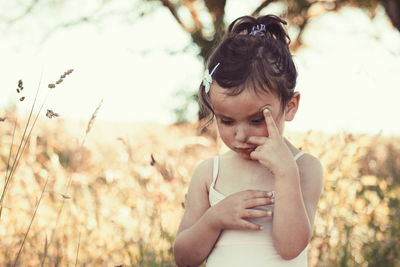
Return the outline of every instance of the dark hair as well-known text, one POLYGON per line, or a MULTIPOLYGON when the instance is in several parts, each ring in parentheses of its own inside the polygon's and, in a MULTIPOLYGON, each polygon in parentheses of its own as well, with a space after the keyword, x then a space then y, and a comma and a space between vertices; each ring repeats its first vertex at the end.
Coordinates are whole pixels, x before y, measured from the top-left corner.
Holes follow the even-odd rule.
MULTIPOLYGON (((279 17, 272 15, 267 15, 256 18, 249 16, 243 16, 238 18, 231 23, 221 42, 212 53, 207 62, 207 68, 209 72, 219 63, 221 63, 214 72, 212 78, 222 87, 228 89, 226 94, 231 96, 240 94, 247 87, 252 87, 256 93, 261 92, 266 92, 275 94, 280 101, 282 113, 286 105, 293 95, 296 83, 297 73, 288 45, 290 44, 290 38, 282 25, 287 23, 279 17)), ((211 122, 213 118, 213 112, 208 94, 204 90, 204 85, 202 84, 199 89, 200 114, 208 119, 205 126, 211 122)))

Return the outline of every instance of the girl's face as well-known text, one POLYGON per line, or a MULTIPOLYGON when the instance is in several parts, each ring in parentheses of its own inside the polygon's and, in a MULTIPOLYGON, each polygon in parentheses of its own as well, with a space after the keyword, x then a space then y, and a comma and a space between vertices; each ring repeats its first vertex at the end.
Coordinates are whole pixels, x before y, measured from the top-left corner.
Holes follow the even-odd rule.
POLYGON ((263 109, 268 108, 271 112, 276 125, 282 135, 284 128, 284 122, 292 120, 297 110, 300 95, 297 91, 285 107, 283 114, 281 112, 279 99, 273 94, 263 92, 259 93, 255 93, 253 89, 247 87, 241 94, 234 96, 230 96, 226 95, 226 89, 222 88, 214 81, 210 91, 210 100, 216 119, 217 126, 222 140, 230 149, 246 159, 250 159, 250 153, 257 147, 246 140, 251 136, 268 136, 268 131, 262 111, 263 109))

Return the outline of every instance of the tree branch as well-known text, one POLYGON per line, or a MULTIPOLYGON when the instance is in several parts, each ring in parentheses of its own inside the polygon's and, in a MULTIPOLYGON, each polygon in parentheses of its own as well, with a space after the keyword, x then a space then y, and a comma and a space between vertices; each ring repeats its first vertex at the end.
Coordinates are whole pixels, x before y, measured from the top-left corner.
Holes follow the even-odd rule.
POLYGON ((262 4, 253 11, 252 16, 258 16, 261 11, 270 4, 275 1, 277 0, 265 0, 262 4))
MULTIPOLYGON (((40 43, 42 44, 47 40, 54 34, 59 30, 63 28, 67 28, 76 26, 80 24, 86 23, 97 22, 105 20, 107 18, 114 16, 132 15, 133 10, 134 11, 138 11, 138 8, 136 6, 132 6, 131 9, 121 11, 117 11, 115 10, 105 13, 100 13, 105 5, 106 4, 102 3, 92 13, 87 15, 80 18, 78 18, 73 21, 66 22, 55 26, 53 28, 46 32, 42 38, 40 43)), ((140 11, 137 17, 138 18, 143 16, 147 13, 144 11, 140 11)))
POLYGON ((223 34, 225 30, 225 25, 224 21, 225 11, 226 0, 204 0, 206 6, 209 11, 213 21, 215 33, 214 35, 213 42, 220 39, 220 38, 223 34))
POLYGON ((18 16, 14 18, 10 19, 7 21, 6 22, 10 24, 14 23, 19 20, 26 16, 27 15, 32 12, 33 8, 36 6, 39 1, 40 0, 32 0, 32 1, 28 7, 27 7, 23 13, 18 16))
POLYGON ((396 27, 400 32, 400 2, 397 0, 379 0, 381 4, 384 8, 386 12, 394 27, 396 27))
POLYGON ((188 9, 191 15, 194 22, 195 27, 195 31, 198 30, 202 31, 203 27, 203 26, 200 20, 199 19, 198 14, 194 6, 193 1, 185 1, 184 4, 188 9))
POLYGON ((293 42, 291 42, 289 46, 292 51, 296 51, 300 46, 301 48, 302 43, 301 38, 304 31, 308 23, 308 17, 304 17, 304 18, 303 22, 299 25, 299 32, 296 38, 293 42))
POLYGON ((182 28, 185 31, 189 33, 191 32, 189 28, 185 26, 179 17, 176 10, 176 6, 168 0, 160 0, 160 1, 170 12, 178 23, 182 28))

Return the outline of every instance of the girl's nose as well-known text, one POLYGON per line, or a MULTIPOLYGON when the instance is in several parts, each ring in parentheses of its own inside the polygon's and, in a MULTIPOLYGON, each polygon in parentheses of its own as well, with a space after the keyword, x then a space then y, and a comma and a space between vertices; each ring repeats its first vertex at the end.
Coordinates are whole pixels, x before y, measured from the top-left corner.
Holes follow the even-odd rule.
POLYGON ((240 125, 238 125, 235 130, 235 139, 240 142, 246 142, 247 139, 246 128, 240 125))

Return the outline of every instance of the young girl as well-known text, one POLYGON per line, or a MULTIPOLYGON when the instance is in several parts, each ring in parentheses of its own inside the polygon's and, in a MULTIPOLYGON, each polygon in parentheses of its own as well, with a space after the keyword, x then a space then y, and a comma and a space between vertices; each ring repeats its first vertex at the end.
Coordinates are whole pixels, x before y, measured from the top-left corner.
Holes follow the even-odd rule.
POLYGON ((241 17, 232 22, 224 38, 209 59, 207 71, 199 91, 199 97, 202 109, 210 118, 215 118, 221 139, 230 150, 224 154, 204 161, 197 168, 190 183, 185 204, 185 213, 181 222, 174 245, 174 256, 178 266, 197 266, 206 261, 207 267, 262 266, 307 266, 307 255, 306 248, 311 239, 314 217, 322 187, 322 168, 318 159, 299 150, 282 136, 285 122, 293 120, 298 109, 300 94, 294 91, 297 74, 288 46, 290 40, 283 26, 286 22, 272 15, 255 18, 248 16, 241 17))

